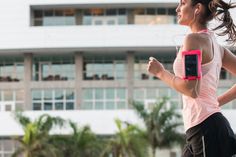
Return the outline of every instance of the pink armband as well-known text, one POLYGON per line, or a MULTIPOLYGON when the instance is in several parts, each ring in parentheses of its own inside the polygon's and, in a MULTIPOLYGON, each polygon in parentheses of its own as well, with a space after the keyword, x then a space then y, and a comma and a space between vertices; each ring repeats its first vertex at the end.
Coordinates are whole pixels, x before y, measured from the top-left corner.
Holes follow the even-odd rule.
POLYGON ((183 79, 188 80, 193 80, 200 79, 202 74, 201 67, 202 58, 201 57, 201 51, 199 50, 190 50, 188 51, 183 51, 182 54, 183 60, 184 62, 183 67, 184 75, 183 79))

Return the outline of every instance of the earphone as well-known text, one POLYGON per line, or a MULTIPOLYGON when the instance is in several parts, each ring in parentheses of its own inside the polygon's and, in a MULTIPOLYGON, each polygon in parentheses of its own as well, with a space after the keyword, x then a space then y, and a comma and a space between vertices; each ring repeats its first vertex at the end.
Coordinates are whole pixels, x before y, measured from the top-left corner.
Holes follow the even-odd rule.
POLYGON ((199 9, 197 8, 194 13, 194 14, 198 14, 199 13, 199 9))

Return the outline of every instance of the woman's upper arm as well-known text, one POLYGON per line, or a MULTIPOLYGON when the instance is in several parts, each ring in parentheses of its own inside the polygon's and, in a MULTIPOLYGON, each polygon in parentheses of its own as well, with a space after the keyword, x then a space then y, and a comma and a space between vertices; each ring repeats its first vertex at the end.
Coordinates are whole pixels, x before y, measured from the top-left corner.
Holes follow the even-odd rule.
MULTIPOLYGON (((184 42, 182 49, 182 51, 199 50, 203 51, 202 50, 200 41, 199 43, 199 38, 198 34, 190 34, 186 36, 184 42)), ((189 96, 194 97, 192 98, 196 98, 198 96, 200 88, 199 89, 200 85, 200 81, 198 80, 183 80, 182 84, 181 82, 180 85, 181 86, 185 87, 183 88, 185 92, 189 94, 189 96)))
POLYGON ((222 66, 228 71, 234 75, 236 75, 236 56, 229 50, 225 48, 224 47, 224 52, 222 60, 222 66))
POLYGON ((198 49, 201 50, 201 43, 199 41, 199 36, 196 34, 188 34, 185 38, 184 43, 182 47, 182 51, 194 50, 198 49))

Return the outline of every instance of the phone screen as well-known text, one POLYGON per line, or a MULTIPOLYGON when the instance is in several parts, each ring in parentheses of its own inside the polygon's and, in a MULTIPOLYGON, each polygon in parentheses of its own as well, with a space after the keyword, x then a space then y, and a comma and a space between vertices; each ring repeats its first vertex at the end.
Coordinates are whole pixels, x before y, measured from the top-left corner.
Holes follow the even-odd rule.
POLYGON ((198 74, 198 60, 197 55, 185 55, 185 73, 186 77, 191 76, 196 76, 197 78, 198 74))

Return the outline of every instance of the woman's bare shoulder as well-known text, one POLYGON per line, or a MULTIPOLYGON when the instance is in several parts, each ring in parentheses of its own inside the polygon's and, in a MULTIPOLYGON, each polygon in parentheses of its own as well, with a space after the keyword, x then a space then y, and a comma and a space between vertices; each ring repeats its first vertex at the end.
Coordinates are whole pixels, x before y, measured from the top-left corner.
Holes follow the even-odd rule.
POLYGON ((204 43, 203 40, 205 40, 205 36, 204 38, 201 34, 197 33, 189 33, 191 34, 187 34, 185 37, 183 47, 184 50, 191 50, 198 49, 202 49, 202 43, 204 43))

